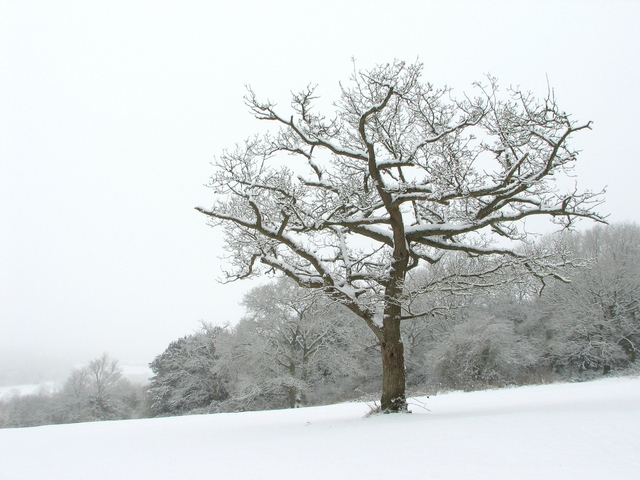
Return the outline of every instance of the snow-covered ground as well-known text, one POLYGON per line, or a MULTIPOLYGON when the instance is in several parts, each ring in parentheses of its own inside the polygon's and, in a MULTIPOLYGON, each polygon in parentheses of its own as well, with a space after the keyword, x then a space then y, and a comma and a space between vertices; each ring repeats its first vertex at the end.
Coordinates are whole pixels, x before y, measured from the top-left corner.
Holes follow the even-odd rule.
POLYGON ((548 385, 468 393, 443 394, 414 402, 411 415, 380 415, 364 418, 369 406, 359 403, 288 410, 93 423, 0 430, 0 480, 17 480, 41 478, 71 480, 114 479, 297 479, 519 479, 640 479, 640 378, 629 379, 611 378, 587 383, 548 385))

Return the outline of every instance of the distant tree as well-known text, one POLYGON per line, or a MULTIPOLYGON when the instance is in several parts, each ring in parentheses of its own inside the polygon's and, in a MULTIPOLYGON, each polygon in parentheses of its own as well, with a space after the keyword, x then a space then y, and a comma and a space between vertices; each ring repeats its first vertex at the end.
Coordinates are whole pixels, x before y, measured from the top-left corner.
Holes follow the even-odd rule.
POLYGON ((85 367, 74 369, 61 390, 60 396, 56 398, 57 404, 56 423, 67 423, 102 420, 112 420, 139 417, 144 401, 140 389, 133 385, 126 379, 122 377, 122 370, 119 366, 117 361, 105 353, 100 357, 93 360, 85 367))
POLYGON ((37 393, 26 395, 17 394, 4 401, 0 401, 0 427, 24 427, 41 425, 135 418, 147 416, 145 386, 135 385, 122 377, 122 371, 117 360, 110 358, 106 353, 83 367, 74 369, 60 391, 40 388, 37 393))
POLYGON ((58 410, 58 423, 70 423, 94 420, 90 412, 89 402, 90 390, 88 369, 84 367, 73 369, 70 375, 63 386, 61 393, 61 399, 58 410))
POLYGON ((102 356, 91 361, 86 369, 88 378, 89 392, 89 404, 96 418, 101 419, 109 419, 118 417, 118 412, 120 405, 115 393, 117 385, 122 378, 122 370, 119 366, 117 360, 110 358, 105 352, 102 356))
POLYGON ((43 391, 39 391, 33 394, 23 395, 18 392, 6 399, 0 400, 0 428, 12 428, 37 426, 55 423, 53 416, 52 401, 52 396, 51 392, 43 391))
POLYGON ((620 368, 636 361, 640 344, 640 227, 636 224, 616 224, 604 227, 598 226, 586 232, 564 237, 558 240, 568 244, 577 254, 590 262, 587 267, 575 271, 570 283, 555 282, 545 291, 539 302, 551 338, 550 343, 551 354, 555 367, 560 369, 576 367, 578 371, 601 370, 604 374, 614 368, 620 368))
POLYGON ((150 366, 154 374, 150 381, 149 394, 152 402, 151 409, 154 415, 175 415, 198 411, 216 411, 216 405, 227 399, 228 395, 217 347, 221 337, 226 337, 226 333, 222 327, 216 327, 203 323, 203 330, 170 343, 166 350, 152 361, 150 366))
MULTIPOLYGON (((541 101, 518 89, 508 89, 506 99, 500 98, 496 80, 489 77, 487 85, 476 84, 476 94, 456 101, 448 88, 439 89, 420 81, 422 65, 396 62, 353 74, 350 86, 344 86, 333 117, 327 118, 314 111, 315 87, 309 87, 292 96, 292 114, 280 112, 272 101, 260 101, 251 89, 245 101, 256 118, 279 125, 278 133, 252 137, 233 151, 225 151, 216 162, 210 185, 217 197, 212 209, 197 208, 210 218, 211 226, 223 228, 233 270, 227 274, 230 281, 278 271, 305 287, 318 290, 347 307, 369 327, 379 342, 382 360, 383 382, 381 404, 383 412, 406 411, 404 351, 400 326, 403 321, 424 316, 424 312, 406 311, 407 299, 417 293, 407 290, 407 274, 421 265, 435 265, 450 252, 463 252, 471 257, 502 256, 506 264, 516 263, 540 278, 550 273, 542 262, 506 246, 497 246, 495 239, 522 241, 529 235, 520 222, 530 217, 549 217, 567 228, 579 217, 603 220, 591 210, 601 197, 591 192, 559 193, 555 179, 573 168, 578 154, 567 145, 572 134, 590 127, 589 123, 578 124, 558 107, 552 93, 541 101), (283 159, 282 154, 294 155, 294 160, 283 159)), ((497 272, 503 263, 496 262, 485 272, 477 270, 475 279, 497 272)))
POLYGON ((481 288, 475 289, 463 288, 459 291, 453 292, 455 281, 451 284, 448 280, 456 278, 458 274, 464 271, 470 272, 468 268, 461 268, 456 263, 444 260, 429 269, 423 268, 412 271, 405 289, 418 293, 406 298, 406 304, 402 307, 408 312, 424 312, 423 317, 414 319, 410 321, 402 322, 401 327, 405 358, 405 372, 407 385, 411 387, 421 386, 428 381, 429 361, 429 352, 447 336, 451 330, 459 321, 460 311, 473 297, 481 288))
POLYGON ((514 322, 507 318, 497 316, 491 312, 492 308, 480 308, 476 307, 465 310, 465 320, 454 327, 449 335, 442 339, 429 354, 429 383, 439 388, 471 390, 519 383, 529 370, 537 367, 541 360, 541 355, 528 340, 526 336, 518 335, 514 322))
MULTIPOLYGON (((307 392, 319 383, 347 374, 356 375, 358 371, 358 362, 347 338, 351 331, 347 326, 351 313, 289 280, 284 278, 276 282, 257 287, 245 295, 242 303, 248 312, 235 331, 236 337, 234 358, 241 358, 235 372, 245 371, 246 380, 245 384, 250 392, 279 396, 280 391, 286 392, 288 406, 292 408, 304 404, 307 392)), ((236 391, 236 396, 245 396, 236 391)))

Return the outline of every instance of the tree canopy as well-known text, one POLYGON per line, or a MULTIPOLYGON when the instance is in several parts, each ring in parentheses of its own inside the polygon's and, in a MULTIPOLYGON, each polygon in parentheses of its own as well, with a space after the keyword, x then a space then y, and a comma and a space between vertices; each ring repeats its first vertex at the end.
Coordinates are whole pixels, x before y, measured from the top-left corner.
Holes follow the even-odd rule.
POLYGON ((513 87, 501 95, 495 78, 474 84, 473 94, 455 98, 450 88, 437 88, 420 80, 423 65, 397 61, 353 74, 349 83, 341 86, 341 96, 331 117, 315 111, 316 87, 309 86, 291 97, 292 113, 282 113, 274 102, 261 100, 250 88, 245 100, 254 117, 278 125, 277 132, 254 136, 216 159, 210 185, 217 198, 211 208, 197 208, 210 217, 211 226, 223 228, 231 267, 226 276, 230 281, 278 271, 305 287, 322 290, 326 295, 350 309, 368 325, 380 343, 383 365, 383 411, 406 410, 403 344, 400 335, 400 322, 425 314, 407 309, 413 294, 406 277, 417 267, 437 264, 450 252, 462 252, 470 257, 505 258, 509 261, 485 262, 478 270, 459 277, 462 284, 475 284, 513 264, 541 278, 555 273, 538 257, 516 250, 514 245, 528 238, 522 220, 543 215, 566 229, 579 217, 605 221, 592 209, 603 200, 598 192, 572 190, 561 193, 555 178, 570 173, 578 155, 567 143, 574 133, 591 128, 589 123, 578 123, 558 107, 552 91, 542 100, 513 87))

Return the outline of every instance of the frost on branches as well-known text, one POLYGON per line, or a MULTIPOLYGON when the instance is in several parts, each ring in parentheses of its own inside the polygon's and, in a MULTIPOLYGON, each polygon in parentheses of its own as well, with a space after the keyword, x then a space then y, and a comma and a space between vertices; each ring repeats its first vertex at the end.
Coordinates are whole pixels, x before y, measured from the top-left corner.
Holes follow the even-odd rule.
POLYGON ((599 193, 572 191, 561 194, 554 180, 573 168, 578 154, 566 144, 573 133, 590 127, 589 123, 579 124, 559 109, 552 94, 541 100, 513 88, 500 96, 495 78, 474 85, 474 93, 456 100, 448 88, 437 88, 420 80, 422 65, 396 62, 353 74, 329 118, 314 110, 315 90, 314 86, 292 95, 292 112, 282 112, 273 102, 260 100, 250 88, 245 100, 255 118, 276 124, 277 132, 253 137, 216 159, 210 185, 217 198, 211 209, 197 208, 210 217, 210 225, 224 229, 231 270, 226 273, 229 281, 280 271, 304 287, 321 290, 330 298, 346 306, 367 324, 379 341, 383 366, 382 411, 406 411, 404 355, 400 332, 401 322, 429 312, 411 310, 413 296, 443 284, 416 284, 404 281, 419 267, 435 265, 452 252, 480 259, 477 270, 446 281, 447 290, 476 288, 524 270, 542 279, 555 273, 544 255, 528 255, 515 248, 528 237, 521 221, 532 216, 546 216, 563 227, 569 227, 579 216, 604 221, 591 209, 602 201, 599 193))

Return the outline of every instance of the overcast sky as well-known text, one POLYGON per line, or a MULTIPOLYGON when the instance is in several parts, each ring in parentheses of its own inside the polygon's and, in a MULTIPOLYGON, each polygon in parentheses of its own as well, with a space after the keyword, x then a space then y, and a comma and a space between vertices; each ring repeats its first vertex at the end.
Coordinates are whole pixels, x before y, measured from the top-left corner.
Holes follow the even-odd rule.
POLYGON ((94 358, 106 350, 124 362, 148 363, 173 340, 197 330, 200 320, 217 323, 237 320, 243 313, 237 302, 254 283, 221 284, 221 232, 209 228, 194 206, 211 206, 212 194, 205 188, 214 155, 260 128, 243 105, 244 84, 251 84, 258 94, 287 104, 287 92, 318 82, 322 96, 332 100, 352 70, 351 56, 362 69, 395 59, 425 62, 424 78, 436 85, 451 84, 459 94, 489 72, 504 86, 515 84, 544 96, 548 77, 561 107, 581 121, 593 120, 593 132, 580 132, 571 144, 583 150, 577 172, 580 187, 598 189, 607 186, 606 203, 599 209, 614 221, 640 221, 640 202, 637 119, 640 106, 640 2, 566 2, 338 1, 134 2, 69 2, 0 1, 0 350, 94 358))

